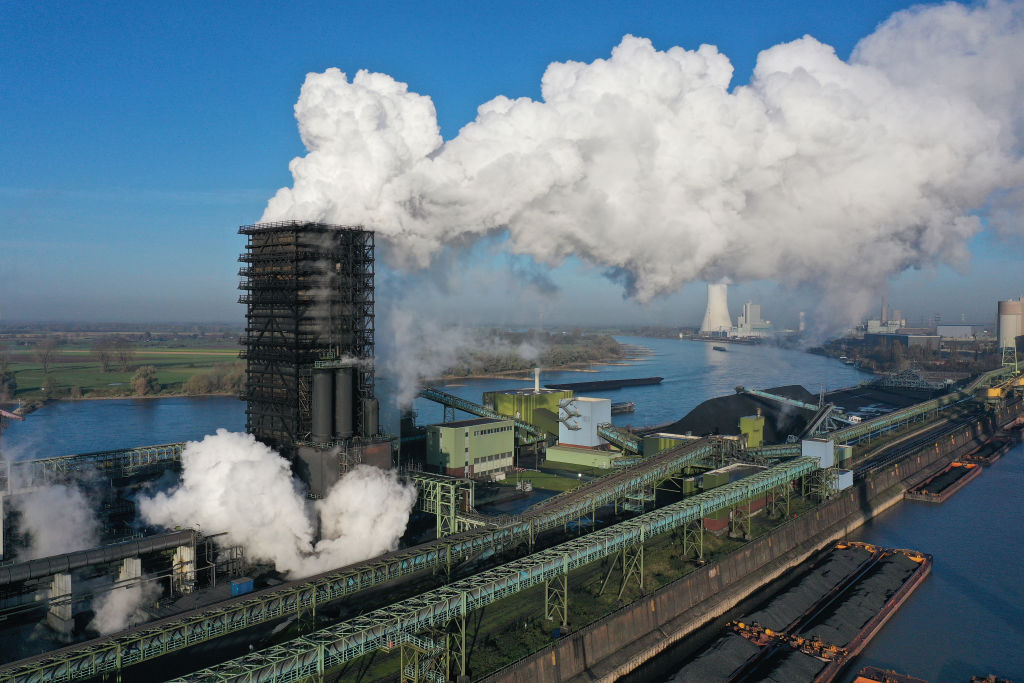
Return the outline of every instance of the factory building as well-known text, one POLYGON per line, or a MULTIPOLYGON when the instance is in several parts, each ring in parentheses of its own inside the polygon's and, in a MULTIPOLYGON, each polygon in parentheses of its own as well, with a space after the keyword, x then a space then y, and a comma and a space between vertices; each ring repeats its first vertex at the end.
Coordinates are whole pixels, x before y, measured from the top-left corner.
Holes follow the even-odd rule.
POLYGON ((997 348, 1016 348, 1018 344, 1018 337, 1024 336, 1024 296, 1016 300, 1012 299, 998 302, 997 311, 997 348))
POLYGON ((908 333, 905 329, 904 333, 865 333, 864 338, 865 347, 872 348, 879 346, 886 349, 898 344, 905 348, 916 347, 929 348, 935 350, 939 349, 941 338, 935 334, 928 334, 908 333))
POLYGON ((936 327, 936 334, 944 339, 949 339, 959 341, 970 341, 976 339, 984 339, 992 337, 992 325, 988 323, 959 323, 957 324, 941 324, 936 327))
POLYGON ((540 388, 538 381, 534 388, 484 392, 482 398, 484 406, 501 414, 522 420, 535 426, 555 438, 559 437, 560 424, 558 418, 561 402, 571 400, 575 393, 570 390, 540 388))
POLYGON ((732 328, 732 323, 728 308, 727 293, 727 283, 713 284, 709 283, 707 287, 707 306, 705 314, 700 330, 701 334, 715 336, 727 336, 732 328))
POLYGON ((514 423, 510 420, 500 420, 488 418, 476 418, 428 426, 426 434, 426 463, 441 473, 455 477, 492 478, 498 473, 507 471, 512 468, 515 448, 514 423))
POLYGON ((611 400, 602 398, 576 397, 567 401, 562 401, 559 407, 559 422, 558 441, 560 445, 567 445, 594 448, 606 443, 597 433, 598 424, 611 424, 611 400))
POLYGON ((374 233, 360 228, 290 221, 242 226, 238 231, 247 237, 246 251, 239 257, 242 295, 238 301, 247 305, 243 356, 246 362, 246 380, 242 398, 246 401, 247 432, 293 461, 297 474, 308 483, 312 497, 320 497, 346 471, 359 462, 391 467, 391 443, 379 433, 377 400, 374 393, 374 233))
POLYGON ((556 445, 547 447, 545 459, 556 468, 559 463, 603 469, 610 469, 617 458, 623 457, 623 453, 608 446, 597 448, 584 447, 561 443, 556 445))
POLYGON ((761 309, 760 305, 749 301, 743 305, 743 314, 737 318, 737 325, 733 330, 733 335, 741 337, 764 337, 771 335, 771 326, 770 321, 762 320, 761 315, 761 309))

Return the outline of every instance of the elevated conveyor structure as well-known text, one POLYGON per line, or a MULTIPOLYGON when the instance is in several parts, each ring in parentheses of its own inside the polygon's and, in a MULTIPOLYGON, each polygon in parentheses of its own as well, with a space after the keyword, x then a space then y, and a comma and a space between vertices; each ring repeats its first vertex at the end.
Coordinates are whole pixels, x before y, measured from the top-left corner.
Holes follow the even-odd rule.
POLYGON ((546 435, 543 431, 532 425, 516 418, 499 413, 484 406, 432 387, 425 387, 417 394, 423 398, 476 416, 504 420, 511 420, 515 424, 517 440, 520 444, 533 443, 546 440, 546 435))
POLYGON ((48 458, 0 463, 0 492, 13 493, 19 490, 45 485, 71 473, 91 470, 108 477, 128 476, 153 469, 165 468, 168 464, 179 463, 185 443, 166 444, 53 457, 48 458))
POLYGON ((198 532, 191 530, 181 531, 155 535, 131 541, 103 546, 87 550, 41 558, 24 562, 0 566, 0 586, 31 580, 46 578, 58 573, 64 573, 84 567, 115 562, 128 558, 189 545, 194 546, 198 537, 198 532))
POLYGON ((602 438, 625 451, 639 455, 642 454, 642 438, 626 429, 615 426, 609 423, 602 423, 597 426, 597 433, 602 438))
POLYGON ((425 571, 444 569, 481 554, 532 543, 540 534, 593 515, 597 509, 652 487, 687 467, 713 462, 722 445, 715 439, 701 439, 666 451, 626 469, 540 503, 517 517, 504 518, 505 526, 479 528, 455 534, 421 546, 389 553, 368 561, 229 600, 216 606, 157 621, 120 635, 99 638, 0 667, 0 682, 42 683, 86 678, 117 670, 255 626, 315 609, 321 605, 425 571))
POLYGON ((716 511, 733 507, 813 472, 818 464, 814 458, 799 458, 743 479, 495 568, 297 639, 174 680, 178 682, 243 680, 268 682, 291 681, 320 675, 333 668, 376 650, 393 650, 430 628, 443 627, 455 620, 465 619, 469 613, 534 586, 563 577, 574 570, 643 543, 646 539, 684 526, 716 511))
POLYGON ((788 406, 810 411, 815 413, 819 410, 821 406, 804 402, 799 400, 755 389, 748 389, 744 387, 738 387, 737 390, 749 395, 788 406))

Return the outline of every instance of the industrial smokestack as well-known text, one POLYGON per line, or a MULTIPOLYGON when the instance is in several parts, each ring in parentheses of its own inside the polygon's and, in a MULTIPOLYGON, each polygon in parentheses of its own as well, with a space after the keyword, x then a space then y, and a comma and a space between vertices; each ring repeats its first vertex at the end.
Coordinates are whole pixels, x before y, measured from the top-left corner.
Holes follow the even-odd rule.
POLYGON ((540 389, 540 371, 541 371, 540 367, 534 367, 534 380, 535 378, 534 386, 535 393, 539 393, 540 389))
POLYGON ((711 284, 707 285, 707 307, 701 329, 701 333, 715 333, 728 332, 732 326, 727 301, 727 283, 711 284))

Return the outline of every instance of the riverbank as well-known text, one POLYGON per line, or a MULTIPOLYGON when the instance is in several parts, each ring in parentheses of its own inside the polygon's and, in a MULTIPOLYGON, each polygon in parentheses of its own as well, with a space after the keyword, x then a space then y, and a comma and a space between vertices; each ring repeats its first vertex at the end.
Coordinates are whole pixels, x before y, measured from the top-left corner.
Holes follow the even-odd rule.
POLYGON ((936 443, 934 449, 926 449, 872 473, 857 485, 719 559, 700 568, 484 679, 492 683, 511 683, 569 681, 612 681, 633 673, 631 680, 653 680, 643 674, 642 666, 707 623, 725 615, 759 587, 780 576, 830 542, 845 539, 870 520, 902 502, 905 492, 957 457, 977 447, 983 438, 991 437, 1011 415, 1000 415, 998 420, 982 421, 977 432, 965 431, 936 443), (621 634, 630 634, 628 642, 621 634))

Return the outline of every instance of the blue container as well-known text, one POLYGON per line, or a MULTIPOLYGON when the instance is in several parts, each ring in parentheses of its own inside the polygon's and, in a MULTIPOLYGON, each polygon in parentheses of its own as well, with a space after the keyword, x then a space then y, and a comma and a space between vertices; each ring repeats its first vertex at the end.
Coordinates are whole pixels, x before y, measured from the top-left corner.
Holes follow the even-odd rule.
POLYGON ((240 596, 252 592, 254 588, 254 579, 247 577, 244 577, 231 580, 231 596, 240 596))

